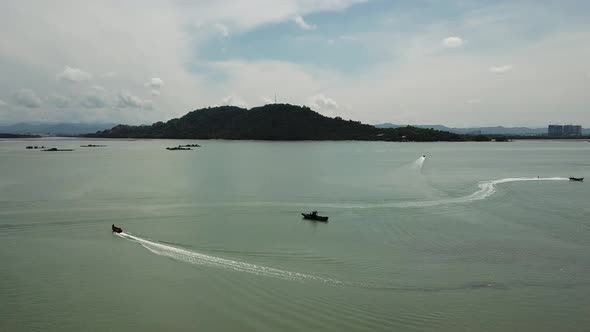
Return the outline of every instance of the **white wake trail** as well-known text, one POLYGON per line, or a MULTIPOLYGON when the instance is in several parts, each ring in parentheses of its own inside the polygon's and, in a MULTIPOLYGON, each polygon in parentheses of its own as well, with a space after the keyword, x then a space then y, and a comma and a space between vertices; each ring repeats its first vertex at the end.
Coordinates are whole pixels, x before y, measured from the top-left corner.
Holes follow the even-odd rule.
POLYGON ((418 170, 421 171, 424 165, 425 159, 426 161, 426 157, 427 156, 423 155, 414 162, 413 168, 418 170))
POLYGON ((528 177, 521 177, 519 178, 506 178, 495 180, 480 182, 478 185, 480 189, 472 194, 460 197, 429 201, 400 202, 380 205, 373 205, 370 207, 397 207, 401 208, 414 207, 425 207, 449 204, 465 203, 479 200, 483 200, 493 195, 496 191, 496 185, 505 183, 516 182, 539 181, 569 181, 569 178, 561 177, 554 177, 542 178, 536 177, 532 178, 528 177))
POLYGON ((542 178, 538 177, 532 178, 523 177, 519 178, 507 178, 496 180, 480 182, 479 186, 480 190, 466 197, 467 201, 481 200, 486 198, 490 196, 495 193, 497 184, 500 184, 514 182, 537 181, 569 181, 569 178, 561 177, 554 177, 542 178))
POLYGON ((211 256, 185 249, 152 241, 138 237, 128 233, 115 233, 123 238, 136 242, 154 254, 171 258, 175 260, 197 265, 205 265, 245 272, 263 276, 280 278, 290 280, 312 280, 334 284, 345 284, 343 282, 333 279, 295 272, 261 266, 249 263, 243 262, 211 256))
POLYGON ((399 201, 369 204, 315 202, 311 203, 279 202, 259 202, 241 203, 238 205, 249 206, 283 206, 307 208, 310 206, 335 209, 362 209, 385 208, 406 208, 429 207, 443 205, 467 203, 480 200, 484 200, 493 195, 496 191, 496 185, 505 183, 516 182, 541 181, 569 181, 569 178, 561 177, 532 178, 526 177, 520 177, 518 178, 506 178, 495 180, 483 181, 478 184, 479 190, 471 194, 453 198, 446 198, 424 201, 399 201))

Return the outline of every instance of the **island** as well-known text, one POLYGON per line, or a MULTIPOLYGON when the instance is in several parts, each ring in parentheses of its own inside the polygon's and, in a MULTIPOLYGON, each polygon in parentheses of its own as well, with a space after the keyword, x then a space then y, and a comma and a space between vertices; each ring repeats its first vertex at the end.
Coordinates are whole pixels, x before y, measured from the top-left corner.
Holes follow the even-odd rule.
POLYGON ((464 135, 430 129, 425 129, 409 126, 397 128, 379 128, 353 120, 345 120, 339 117, 332 118, 324 116, 312 110, 308 107, 288 104, 270 104, 249 109, 232 106, 209 107, 193 111, 179 118, 172 119, 166 122, 157 122, 150 125, 133 126, 129 125, 118 125, 112 128, 91 134, 81 135, 84 137, 103 138, 206 139, 251 140, 291 141, 300 140, 336 140, 418 142, 451 141, 490 141, 488 137, 480 135, 464 135))

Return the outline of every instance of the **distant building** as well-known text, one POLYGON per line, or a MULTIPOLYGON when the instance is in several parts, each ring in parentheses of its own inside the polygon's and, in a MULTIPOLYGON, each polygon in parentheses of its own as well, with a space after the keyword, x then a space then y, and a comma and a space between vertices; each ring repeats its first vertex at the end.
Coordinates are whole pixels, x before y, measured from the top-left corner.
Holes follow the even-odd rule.
POLYGON ((548 136, 554 137, 573 136, 581 136, 582 134, 582 127, 579 125, 549 125, 548 128, 548 136))
POLYGON ((563 136, 563 133, 564 129, 563 125, 549 125, 548 128, 548 136, 563 136))
POLYGON ((565 125, 564 128, 564 135, 567 136, 581 136, 582 134, 582 127, 579 125, 565 125))

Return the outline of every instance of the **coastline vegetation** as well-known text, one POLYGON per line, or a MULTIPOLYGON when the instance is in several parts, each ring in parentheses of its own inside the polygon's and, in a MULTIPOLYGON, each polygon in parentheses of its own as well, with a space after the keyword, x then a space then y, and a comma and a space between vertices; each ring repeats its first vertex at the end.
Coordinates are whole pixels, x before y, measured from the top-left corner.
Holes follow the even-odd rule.
POLYGON ((418 142, 451 141, 489 141, 489 137, 481 135, 475 136, 458 134, 430 129, 425 129, 409 126, 397 128, 379 128, 356 121, 343 119, 339 117, 332 118, 323 116, 307 107, 287 104, 269 104, 264 106, 248 109, 232 106, 210 107, 193 111, 179 118, 172 119, 166 122, 157 122, 150 125, 133 126, 127 125, 118 125, 110 129, 82 136, 88 137, 109 138, 158 138, 181 139, 217 139, 240 140, 280 140, 284 141, 301 140, 340 140, 418 142))

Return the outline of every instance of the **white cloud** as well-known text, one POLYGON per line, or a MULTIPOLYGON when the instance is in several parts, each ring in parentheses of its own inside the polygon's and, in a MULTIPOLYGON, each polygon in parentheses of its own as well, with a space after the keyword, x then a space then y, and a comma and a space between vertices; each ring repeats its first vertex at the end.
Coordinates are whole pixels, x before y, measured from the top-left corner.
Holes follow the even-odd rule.
POLYGON ((353 42, 358 40, 358 37, 350 35, 340 35, 339 37, 338 35, 338 40, 348 42, 353 42))
POLYGON ((126 107, 135 108, 139 108, 143 107, 144 103, 144 101, 138 97, 125 90, 123 90, 119 92, 117 96, 118 100, 117 106, 123 108, 128 108, 126 107))
POLYGON ((358 37, 351 35, 341 35, 337 37, 332 39, 329 39, 328 42, 329 45, 333 45, 337 43, 351 43, 356 42, 360 39, 358 37))
POLYGON ((146 87, 147 86, 154 89, 160 89, 164 84, 163 80, 161 78, 155 77, 156 78, 151 78, 150 81, 146 83, 146 87))
POLYGON ((97 85, 95 85, 90 88, 96 91, 104 91, 106 90, 103 86, 97 85))
POLYGON ((107 72, 100 74, 100 77, 105 78, 111 78, 116 76, 117 74, 115 72, 111 71, 109 72, 107 72))
POLYGON ((153 110, 154 108, 154 106, 152 100, 143 100, 142 105, 143 108, 147 110, 153 110))
POLYGON ((224 105, 229 106, 227 105, 242 107, 248 107, 248 103, 240 96, 233 94, 232 94, 223 98, 220 105, 224 105))
MULTIPOLYGON (((69 120, 100 118, 123 123, 137 124, 180 116, 190 110, 215 104, 228 91, 234 91, 252 101, 271 91, 266 82, 245 84, 231 79, 213 84, 203 75, 187 68, 187 61, 204 61, 199 58, 204 44, 216 36, 220 36, 224 31, 215 29, 215 23, 223 23, 229 35, 247 32, 263 26, 272 28, 274 24, 292 22, 293 16, 341 10, 367 0, 294 0, 276 1, 260 0, 238 1, 233 0, 152 2, 142 3, 107 0, 103 2, 73 2, 66 4, 44 2, 40 3, 29 0, 0 1, 0 20, 6 28, 0 30, 0 72, 5 72, 11 65, 23 70, 18 76, 0 75, 0 90, 9 91, 28 86, 43 95, 56 91, 62 94, 78 96, 74 100, 75 104, 100 105, 96 96, 84 97, 83 87, 89 89, 94 82, 57 87, 47 77, 56 78, 56 68, 63 69, 66 64, 92 74, 93 79, 109 91, 115 91, 114 95, 106 99, 106 108, 88 112, 85 107, 71 108, 66 112, 60 111, 48 103, 42 107, 48 119, 70 116, 69 120), (147 115, 134 112, 133 108, 115 109, 119 102, 116 90, 127 89, 137 93, 137 83, 145 83, 145 73, 166 73, 166 87, 175 94, 162 94, 156 103, 158 111, 147 115), (197 25, 211 27, 196 31, 189 28, 197 25), (30 14, 33 8, 37 19, 30 21, 30 14), (119 50, 113 57, 108 50, 119 50), (51 36, 51 42, 47 42, 47 36, 51 36), (155 48, 153 40, 159 41, 155 48)), ((40 118, 30 112, 14 112, 8 115, 18 121, 26 121, 40 118)), ((284 83, 284 77, 271 72, 262 74, 269 80, 284 83)), ((301 96, 309 96, 305 94, 285 94, 293 97, 293 103, 301 96)), ((301 89, 297 86, 281 89, 292 91, 301 89)), ((213 71, 208 64, 204 64, 204 71, 213 71)), ((150 88, 142 98, 149 98, 150 88)))
POLYGON ((312 24, 308 24, 303 18, 304 17, 297 15, 299 16, 294 17, 293 21, 302 29, 307 30, 311 30, 316 29, 316 25, 312 24))
POLYGON ((71 99, 68 97, 61 95, 57 94, 54 94, 50 96, 49 95, 48 99, 51 104, 58 108, 67 108, 71 106, 71 99))
MULTIPOLYGON (((253 59, 237 52, 227 61, 215 61, 205 49, 222 36, 214 25, 221 21, 233 36, 255 30, 263 36, 282 23, 298 29, 293 20, 298 14, 315 24, 312 14, 322 12, 337 19, 366 14, 351 7, 345 16, 324 12, 345 9, 361 0, 282 0, 150 1, 139 3, 132 1, 68 2, 66 11, 61 2, 22 0, 0 1, 0 41, 0 92, 30 87, 41 96, 46 96, 55 91, 74 98, 75 103, 83 102, 83 89, 98 83, 114 93, 106 99, 106 107, 89 111, 81 106, 58 111, 47 101, 40 110, 25 111, 2 108, 0 118, 21 121, 35 120, 42 110, 48 119, 62 118, 75 120, 94 118, 133 124, 179 117, 190 110, 215 104, 231 91, 250 101, 259 102, 261 97, 279 93, 279 102, 309 105, 309 97, 325 90, 340 107, 341 116, 370 123, 387 121, 396 122, 497 125, 539 123, 558 118, 578 119, 584 125, 590 124, 588 106, 588 63, 583 61, 563 61, 575 53, 581 59, 590 58, 589 28, 568 6, 558 3, 538 7, 523 1, 469 5, 473 10, 463 11, 451 20, 443 15, 430 16, 426 23, 421 20, 429 9, 418 5, 398 14, 391 12, 365 19, 378 21, 387 16, 394 16, 389 25, 359 25, 356 33, 360 49, 328 66, 324 65, 333 54, 315 46, 323 36, 306 36, 299 47, 315 50, 317 61, 271 61, 267 60, 273 44, 268 42, 253 59), (165 90, 175 93, 157 97, 157 112, 136 112, 134 108, 116 109, 118 90, 129 89, 142 98, 156 99, 149 95, 151 88, 144 87, 147 72, 167 76, 165 90), (55 74, 66 64, 74 64, 95 75, 96 82, 55 86, 55 74), (514 69, 505 74, 501 85, 490 77, 490 65, 514 64, 514 69), (471 39, 461 48, 444 50, 443 37, 455 36, 471 39), (469 98, 480 98, 485 102, 472 106, 466 102, 469 98), (535 38, 530 38, 530 30, 543 27, 535 38), (197 22, 207 29, 190 30, 197 22), (474 52, 462 52, 467 45, 474 52), (30 21, 32 7, 36 18, 30 21), (193 63, 201 66, 194 71, 193 63), (342 66, 354 65, 353 70, 342 66), (115 57, 110 50, 117 50, 115 57)), ((337 45, 346 41, 338 38, 339 32, 328 36, 337 45)), ((16 107, 9 92, 4 101, 16 107)))
POLYGON ((465 102, 468 104, 480 104, 481 102, 481 100, 479 99, 470 99, 465 102))
POLYGON ((5 106, 8 104, 2 100, 0 100, 0 108, 1 106, 5 106))
POLYGON ((38 108, 42 105, 41 99, 37 96, 33 90, 29 89, 21 89, 13 93, 12 97, 15 103, 15 104, 29 108, 38 108))
POLYGON ((510 65, 502 65, 500 66, 493 66, 489 68, 489 71, 492 73, 499 74, 503 74, 508 72, 512 70, 514 66, 510 65))
POLYGON ((66 66, 64 70, 56 75, 57 80, 63 80, 71 82, 78 82, 90 80, 92 79, 92 75, 89 73, 77 68, 73 68, 68 66, 66 66))
POLYGON ((149 87, 152 91, 150 92, 152 96, 159 96, 161 92, 160 90, 164 84, 163 80, 160 78, 154 77, 156 78, 151 78, 149 82, 145 83, 145 86, 149 87))
POLYGON ((147 83, 149 87, 156 89, 160 89, 163 85, 164 87, 164 81, 162 81, 162 79, 158 77, 154 77, 147 83))
POLYGON ((462 38, 456 36, 453 36, 443 39, 442 43, 444 47, 449 48, 458 48, 464 46, 464 44, 467 42, 462 39, 462 38))
POLYGON ((101 95, 94 93, 88 93, 82 97, 80 104, 82 106, 89 109, 96 109, 105 108, 109 105, 105 97, 101 95))
POLYGON ((260 98, 261 102, 265 105, 270 104, 274 104, 274 99, 265 96, 260 98))
POLYGON ((330 98, 323 94, 319 93, 309 98, 309 102, 312 109, 327 116, 334 116, 336 111, 339 109, 339 105, 334 99, 330 98))
POLYGON ((219 23, 217 23, 214 25, 217 30, 221 33, 223 37, 228 37, 229 35, 229 29, 226 25, 219 23))

